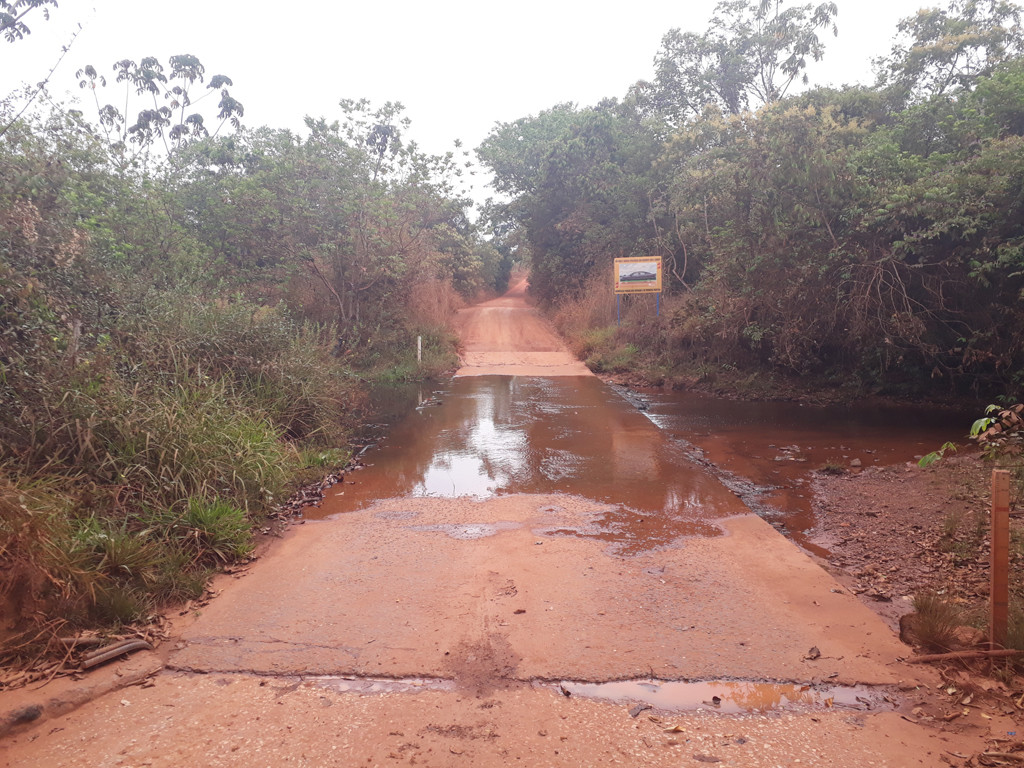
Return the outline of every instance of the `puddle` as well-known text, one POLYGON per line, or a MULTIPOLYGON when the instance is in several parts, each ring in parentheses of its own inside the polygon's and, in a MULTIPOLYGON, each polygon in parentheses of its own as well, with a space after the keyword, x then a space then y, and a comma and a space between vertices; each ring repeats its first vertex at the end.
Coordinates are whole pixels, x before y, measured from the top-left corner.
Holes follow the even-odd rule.
MULTIPOLYGON (((689 460, 684 451, 659 428, 598 379, 589 377, 552 379, 496 376, 458 378, 434 393, 440 406, 415 410, 393 426, 385 443, 365 455, 366 469, 351 474, 330 492, 320 508, 306 509, 306 517, 315 519, 365 508, 382 497, 469 497, 482 499, 513 493, 578 495, 610 507, 583 530, 560 526, 552 535, 597 536, 630 553, 663 546, 683 536, 713 536, 722 533, 713 520, 748 512, 740 500, 701 466, 689 460)), ((469 539, 494 534, 484 527, 445 530, 447 534, 469 539)))
POLYGON ((894 710, 897 706, 886 691, 865 686, 831 686, 771 683, 746 681, 679 682, 645 681, 621 681, 605 683, 562 682, 555 689, 578 696, 617 703, 632 703, 645 704, 658 711, 681 712, 703 709, 728 714, 837 708, 866 711, 894 710))
POLYGON ((934 408, 882 406, 815 406, 781 402, 748 402, 725 400, 697 393, 667 393, 659 391, 639 393, 646 416, 685 448, 694 445, 702 457, 716 467, 721 480, 758 513, 775 523, 805 548, 824 556, 828 552, 808 541, 808 533, 814 526, 811 483, 815 471, 829 464, 859 472, 863 468, 912 462, 950 440, 964 442, 963 436, 974 417, 934 408))
MULTIPOLYGON (((568 695, 621 705, 647 705, 642 708, 658 712, 678 713, 702 710, 731 714, 762 713, 836 709, 879 712, 897 710, 896 694, 883 687, 823 685, 750 681, 713 681, 687 682, 648 680, 630 680, 602 683, 521 681, 522 685, 554 691, 563 696, 568 695)), ((460 690, 457 680, 441 678, 381 678, 325 675, 277 678, 294 681, 304 686, 357 695, 416 694, 424 691, 453 692, 460 690)))
MULTIPOLYGON (((608 505, 609 509, 583 527, 559 526, 546 534, 593 537, 610 542, 613 552, 632 554, 670 545, 681 537, 720 535, 716 520, 754 510, 814 553, 828 554, 807 539, 814 525, 811 484, 814 471, 826 465, 871 467, 910 461, 962 433, 970 419, 937 410, 871 407, 814 407, 792 403, 736 402, 688 392, 641 392, 641 410, 596 378, 544 378, 487 376, 458 378, 441 387, 402 395, 432 407, 407 408, 405 416, 393 423, 385 440, 364 455, 367 466, 332 489, 319 508, 306 508, 305 516, 314 520, 365 508, 379 499, 397 497, 469 497, 483 499, 511 493, 573 494, 608 505)), ((494 534, 485 528, 448 531, 465 539, 494 534)))
POLYGON ((609 543, 609 553, 618 556, 631 556, 668 546, 683 538, 699 536, 706 537, 721 535, 723 530, 711 522, 693 519, 679 519, 663 514, 652 514, 619 506, 596 514, 591 522, 572 526, 566 525, 536 528, 532 531, 539 536, 569 536, 595 539, 609 543))

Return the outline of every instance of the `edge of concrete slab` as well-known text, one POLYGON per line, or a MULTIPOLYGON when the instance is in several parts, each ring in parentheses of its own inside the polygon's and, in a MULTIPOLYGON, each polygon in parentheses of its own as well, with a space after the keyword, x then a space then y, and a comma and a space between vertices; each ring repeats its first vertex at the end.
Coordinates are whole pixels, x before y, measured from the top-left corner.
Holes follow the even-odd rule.
POLYGON ((78 680, 68 677, 58 677, 41 686, 30 686, 0 693, 0 739, 24 729, 29 729, 45 721, 68 713, 104 695, 141 683, 164 669, 165 662, 154 652, 142 652, 122 661, 98 668, 88 673, 86 678, 78 680))

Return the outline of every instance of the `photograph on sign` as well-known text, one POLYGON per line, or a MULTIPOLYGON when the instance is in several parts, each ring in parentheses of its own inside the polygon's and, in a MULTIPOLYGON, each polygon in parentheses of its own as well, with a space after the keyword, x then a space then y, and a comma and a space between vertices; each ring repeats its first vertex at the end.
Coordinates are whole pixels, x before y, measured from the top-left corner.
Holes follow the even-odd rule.
POLYGON ((661 292, 661 260, 656 258, 632 257, 615 259, 615 289, 617 293, 638 292, 661 292))

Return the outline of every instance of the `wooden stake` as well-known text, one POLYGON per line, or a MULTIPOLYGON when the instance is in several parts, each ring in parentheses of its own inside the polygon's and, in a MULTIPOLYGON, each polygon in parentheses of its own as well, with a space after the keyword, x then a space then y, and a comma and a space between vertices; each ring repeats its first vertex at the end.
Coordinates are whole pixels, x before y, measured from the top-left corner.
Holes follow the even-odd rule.
POLYGON ((1010 496, 1009 492, 1010 474, 1008 470, 993 470, 992 477, 991 538, 991 584, 990 593, 991 609, 990 632, 991 648, 1004 648, 1007 636, 1008 614, 1009 527, 1009 514, 1010 496))

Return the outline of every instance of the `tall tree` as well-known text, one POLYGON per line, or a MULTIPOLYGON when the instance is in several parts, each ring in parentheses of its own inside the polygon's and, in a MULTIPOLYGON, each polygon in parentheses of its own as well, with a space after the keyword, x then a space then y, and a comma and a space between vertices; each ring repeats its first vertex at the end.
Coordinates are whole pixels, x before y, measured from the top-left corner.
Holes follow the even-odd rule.
POLYGON ((76 72, 80 88, 92 92, 99 123, 109 143, 123 153, 131 145, 135 145, 141 153, 159 141, 166 153, 178 149, 193 141, 210 135, 204 115, 196 103, 219 91, 220 100, 217 104, 215 136, 227 123, 237 129, 244 112, 244 106, 232 97, 228 89, 233 83, 229 77, 219 74, 211 77, 203 95, 195 95, 196 85, 205 83, 205 67, 196 56, 188 54, 170 56, 167 68, 156 57, 145 57, 138 62, 124 58, 113 65, 117 83, 124 83, 123 108, 110 103, 101 106, 99 91, 107 86, 107 79, 90 64, 76 72), (133 94, 146 102, 132 122, 129 110, 133 94))
POLYGON ((899 33, 890 54, 875 61, 879 85, 893 89, 905 102, 918 102, 971 89, 980 78, 991 74, 1000 63, 1020 55, 1024 50, 1024 32, 1021 28, 1021 8, 1005 0, 952 0, 945 10, 936 8, 922 9, 916 15, 902 20, 898 26, 899 33))
POLYGON ((784 96, 798 79, 807 82, 806 69, 809 57, 816 62, 823 57, 825 46, 819 35, 820 30, 838 31, 834 21, 838 11, 835 2, 800 5, 784 8, 785 0, 722 0, 718 5, 705 33, 699 34, 672 29, 663 37, 661 47, 655 59, 656 73, 654 83, 638 85, 656 110, 677 124, 702 112, 708 104, 714 104, 724 111, 733 114, 775 102, 784 96))
POLYGON ((581 110, 564 104, 532 117, 497 126, 477 151, 482 162, 494 171, 497 189, 516 195, 506 210, 514 216, 525 233, 529 247, 532 274, 531 289, 546 302, 579 290, 596 267, 610 266, 613 257, 645 254, 647 229, 647 174, 656 152, 654 137, 640 124, 627 117, 615 101, 609 101, 581 110))
POLYGON ((0 0, 0 33, 9 42, 14 42, 22 39, 31 32, 25 20, 32 13, 40 10, 45 20, 49 20, 49 6, 57 7, 57 0, 0 0))

